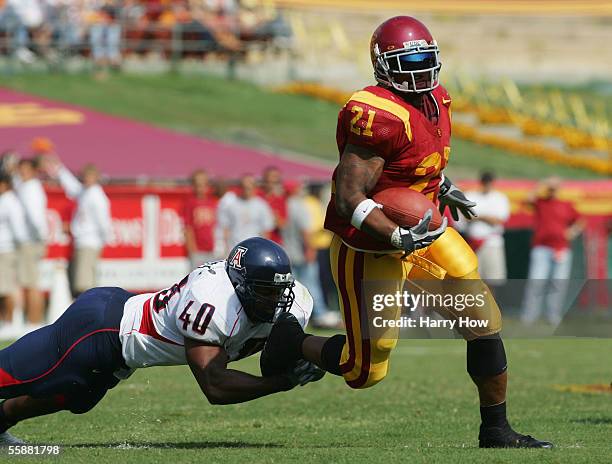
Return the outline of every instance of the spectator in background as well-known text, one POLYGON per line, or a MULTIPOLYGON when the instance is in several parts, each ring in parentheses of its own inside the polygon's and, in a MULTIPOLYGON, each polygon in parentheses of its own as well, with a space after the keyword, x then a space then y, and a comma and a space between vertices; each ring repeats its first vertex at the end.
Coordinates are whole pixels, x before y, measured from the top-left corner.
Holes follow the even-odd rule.
MULTIPOLYGON (((312 220, 305 204, 302 184, 296 183, 286 183, 287 199, 287 215, 286 226, 282 232, 284 248, 288 255, 291 261, 292 267, 297 279, 303 282, 301 275, 306 265, 311 259, 314 251, 310 246, 310 239, 309 235, 311 227, 312 220)), ((307 288, 311 287, 304 283, 307 288)))
POLYGON ((0 154, 0 174, 3 174, 11 176, 15 173, 15 170, 19 160, 19 155, 12 150, 6 150, 0 154))
POLYGON ((476 203, 475 210, 477 217, 469 221, 460 215, 460 220, 457 225, 466 237, 468 242, 477 254, 479 273, 484 280, 494 280, 499 284, 503 284, 507 276, 504 237, 504 223, 508 220, 510 213, 510 205, 506 195, 494 189, 495 175, 491 172, 483 172, 480 178, 480 190, 465 192, 467 198, 476 203))
POLYGON ((216 214, 218 199, 212 195, 207 174, 204 170, 198 170, 193 173, 191 178, 193 190, 192 195, 187 199, 185 207, 185 242, 192 269, 204 263, 215 259, 214 251, 215 245, 214 233, 216 222, 216 214))
POLYGON ((38 166, 33 159, 21 159, 18 164, 17 172, 13 179, 17 196, 24 210, 26 227, 26 238, 18 253, 18 266, 19 282, 24 291, 24 310, 27 322, 34 324, 42 324, 44 317, 44 306, 43 295, 39 288, 40 264, 46 253, 46 242, 48 237, 47 216, 47 197, 38 175, 38 166))
POLYGON ((68 0, 47 0, 46 7, 46 13, 48 26, 52 33, 52 42, 61 54, 67 55, 72 54, 78 51, 82 43, 85 32, 83 21, 83 6, 82 1, 68 0))
POLYGON ((7 13, 10 17, 10 27, 12 31, 12 45, 16 57, 24 63, 29 64, 36 60, 36 56, 32 49, 37 49, 44 52, 49 41, 49 34, 44 21, 44 5, 42 0, 7 0, 6 5, 7 13))
POLYGON ((93 23, 90 28, 89 34, 92 56, 95 65, 100 71, 104 71, 107 66, 114 68, 119 68, 121 61, 121 52, 120 48, 121 32, 121 25, 118 20, 120 8, 118 2, 114 0, 104 0, 96 11, 92 17, 93 23))
POLYGON ((328 309, 337 304, 338 294, 333 280, 329 258, 329 248, 332 238, 332 233, 323 226, 328 201, 322 201, 322 192, 325 184, 311 184, 308 189, 303 201, 311 220, 309 239, 310 246, 315 252, 316 271, 318 284, 322 296, 321 313, 312 322, 317 326, 323 328, 342 328, 342 319, 339 312, 328 309))
POLYGON ((71 289, 74 297, 95 286, 97 278, 97 268, 102 249, 110 239, 112 226, 109 200, 99 182, 100 175, 98 169, 93 165, 89 164, 84 167, 81 174, 82 183, 55 157, 45 157, 46 168, 49 175, 58 179, 67 196, 76 201, 76 208, 70 226, 73 244, 73 253, 70 265, 71 289))
POLYGON ((225 256, 235 244, 247 238, 258 236, 269 238, 271 232, 274 228, 274 216, 266 201, 257 195, 255 178, 248 174, 243 176, 240 182, 241 189, 239 193, 227 192, 219 203, 217 213, 218 228, 219 228, 223 251, 222 255, 225 256))
POLYGON ((5 173, 0 173, 0 321, 11 323, 13 317, 14 301, 13 296, 17 283, 17 249, 27 240, 27 232, 23 208, 17 197, 11 188, 11 177, 5 173))
POLYGON ((215 229, 214 236, 215 240, 214 255, 216 259, 224 259, 227 253, 226 246, 228 238, 226 229, 219 224, 219 211, 226 211, 230 208, 229 203, 235 201, 239 188, 231 186, 231 182, 226 179, 216 179, 216 192, 219 199, 217 206, 217 225, 215 229))
POLYGON ((571 202, 562 200, 557 197, 560 186, 560 178, 548 178, 528 201, 534 212, 534 231, 527 284, 523 307, 522 321, 528 325, 539 319, 542 306, 546 306, 546 313, 548 322, 555 326, 560 323, 564 315, 564 302, 568 281, 570 277, 572 260, 571 243, 581 232, 583 228, 583 223, 571 202))
POLYGON ((314 303, 312 319, 313 326, 324 327, 337 327, 338 320, 328 314, 328 310, 321 286, 317 257, 317 251, 313 245, 313 235, 318 227, 316 213, 312 211, 309 201, 305 196, 303 186, 298 183, 288 183, 286 187, 287 193, 287 218, 285 227, 282 233, 284 247, 290 259, 295 277, 307 287, 313 297, 314 303))
POLYGON ((237 22, 237 4, 235 0, 189 0, 189 9, 191 18, 191 22, 186 25, 185 30, 187 34, 184 39, 209 42, 212 49, 217 52, 237 52, 242 49, 242 45, 237 36, 238 23, 237 22))
POLYGON ((280 38, 289 39, 291 35, 291 28, 285 21, 275 6, 273 1, 267 0, 241 0, 238 14, 240 33, 240 39, 243 41, 255 41, 268 42, 280 38))
POLYGON ((125 28, 126 51, 140 54, 144 54, 152 50, 151 44, 158 39, 158 33, 163 30, 166 36, 171 35, 171 32, 164 26, 168 23, 168 19, 162 20, 162 15, 167 12, 170 18, 174 18, 162 3, 158 1, 142 2, 138 0, 126 0, 120 12, 120 19, 125 28))
POLYGON ((282 230, 287 219, 287 200, 280 170, 274 166, 270 166, 264 169, 262 177, 262 195, 270 207, 274 215, 274 229, 269 238, 282 245, 282 230))

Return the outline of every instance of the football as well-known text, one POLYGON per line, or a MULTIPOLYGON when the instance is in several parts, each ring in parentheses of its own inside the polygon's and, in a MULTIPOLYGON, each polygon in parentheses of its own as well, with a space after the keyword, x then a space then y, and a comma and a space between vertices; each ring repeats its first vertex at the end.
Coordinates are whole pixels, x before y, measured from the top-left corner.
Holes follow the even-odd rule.
POLYGON ((382 212, 390 219, 402 227, 411 227, 416 225, 423 217, 429 208, 433 214, 429 227, 431 231, 441 226, 442 218, 437 207, 424 195, 414 190, 407 188, 397 187, 387 189, 379 192, 374 195, 373 200, 378 203, 383 205, 382 212))

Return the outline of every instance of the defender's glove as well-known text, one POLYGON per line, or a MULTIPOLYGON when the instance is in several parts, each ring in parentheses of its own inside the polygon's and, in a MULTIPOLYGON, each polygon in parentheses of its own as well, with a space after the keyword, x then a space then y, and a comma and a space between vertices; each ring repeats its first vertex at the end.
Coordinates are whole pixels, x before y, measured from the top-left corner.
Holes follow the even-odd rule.
POLYGON ((325 371, 321 369, 314 364, 303 359, 300 359, 295 365, 295 366, 289 369, 286 374, 290 382, 294 387, 298 385, 303 386, 311 382, 319 381, 325 375, 325 371))
POLYGON ((458 209, 468 221, 478 215, 472 210, 477 204, 467 199, 463 192, 454 185, 449 178, 442 175, 438 197, 440 203, 439 210, 442 215, 447 205, 455 222, 459 220, 458 209))
POLYGON ((429 231, 429 224, 432 218, 432 211, 430 208, 417 225, 411 228, 407 229, 399 227, 394 231, 391 237, 391 244, 397 248, 405 251, 404 257, 419 249, 429 246, 439 237, 445 232, 448 222, 447 218, 443 218, 440 227, 432 231, 429 231))

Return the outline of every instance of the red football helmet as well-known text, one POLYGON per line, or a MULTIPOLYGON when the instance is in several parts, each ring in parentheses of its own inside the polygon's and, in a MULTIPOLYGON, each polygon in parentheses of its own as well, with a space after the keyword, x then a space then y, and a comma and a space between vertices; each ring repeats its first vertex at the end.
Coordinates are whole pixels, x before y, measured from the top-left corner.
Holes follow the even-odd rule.
POLYGON ((376 80, 383 85, 391 87, 401 92, 427 92, 432 90, 440 84, 438 78, 441 65, 438 46, 426 26, 415 18, 408 16, 397 16, 387 20, 379 26, 373 34, 370 45, 371 57, 376 80))

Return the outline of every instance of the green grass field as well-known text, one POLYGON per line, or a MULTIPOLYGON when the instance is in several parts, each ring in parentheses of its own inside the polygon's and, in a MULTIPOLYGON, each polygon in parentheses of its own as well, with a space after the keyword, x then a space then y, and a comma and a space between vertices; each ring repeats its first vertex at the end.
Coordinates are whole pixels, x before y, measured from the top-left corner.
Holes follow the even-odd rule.
MULTIPOLYGON (((145 76, 131 75, 112 75, 107 80, 99 81, 86 74, 73 75, 55 74, 26 74, 14 76, 0 76, 0 85, 50 98, 88 107, 112 114, 135 119, 197 135, 261 148, 293 156, 304 156, 335 163, 338 155, 335 143, 335 134, 338 105, 295 95, 283 95, 242 82, 235 82, 213 77, 168 75, 145 76)), ((454 138, 450 165, 447 169, 450 176, 457 178, 474 178, 484 169, 494 170, 502 177, 542 178, 553 174, 574 179, 598 178, 596 174, 583 170, 564 167, 514 155, 505 151, 454 138)))
MULTIPOLYGON (((553 388, 555 384, 606 383, 612 380, 610 365, 612 341, 588 339, 508 340, 506 344, 510 365, 509 409, 511 421, 518 430, 556 442, 555 450, 481 450, 477 449, 478 406, 475 391, 464 370, 464 342, 449 340, 402 340, 393 354, 390 376, 371 390, 351 391, 339 378, 328 376, 318 383, 237 406, 209 406, 186 367, 167 367, 143 369, 111 391, 91 413, 78 416, 64 413, 23 422, 13 429, 14 434, 28 441, 63 445, 61 463, 125 463, 176 462, 211 463, 308 462, 343 463, 379 462, 551 463, 609 463, 612 456, 612 396, 606 393, 582 394, 561 392, 553 388)), ((238 362, 234 367, 258 373, 257 357, 238 362)))

